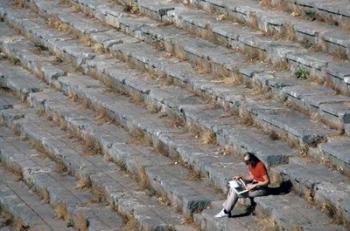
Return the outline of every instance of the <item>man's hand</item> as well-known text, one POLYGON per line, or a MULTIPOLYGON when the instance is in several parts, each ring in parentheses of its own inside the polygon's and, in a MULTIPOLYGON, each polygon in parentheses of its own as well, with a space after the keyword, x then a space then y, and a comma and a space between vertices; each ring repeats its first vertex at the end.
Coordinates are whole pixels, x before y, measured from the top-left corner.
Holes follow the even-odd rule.
POLYGON ((249 191, 253 189, 256 188, 257 185, 255 184, 247 184, 246 189, 247 187, 248 192, 249 191))
POLYGON ((235 180, 242 179, 242 176, 233 176, 232 179, 235 180))

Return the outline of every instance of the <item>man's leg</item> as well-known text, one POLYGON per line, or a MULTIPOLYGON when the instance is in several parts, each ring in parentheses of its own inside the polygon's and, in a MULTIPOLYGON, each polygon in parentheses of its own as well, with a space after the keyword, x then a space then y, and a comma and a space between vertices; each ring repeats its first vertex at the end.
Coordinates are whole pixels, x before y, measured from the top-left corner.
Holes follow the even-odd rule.
POLYGON ((234 190, 230 190, 228 194, 228 196, 224 204, 224 207, 225 211, 230 212, 231 212, 231 211, 234 207, 237 202, 238 198, 238 196, 234 190))
POLYGON ((267 190, 265 189, 259 189, 255 190, 249 191, 248 196, 250 200, 250 207, 249 209, 250 213, 254 214, 254 211, 256 206, 256 202, 254 200, 255 197, 258 197, 267 195, 267 190))

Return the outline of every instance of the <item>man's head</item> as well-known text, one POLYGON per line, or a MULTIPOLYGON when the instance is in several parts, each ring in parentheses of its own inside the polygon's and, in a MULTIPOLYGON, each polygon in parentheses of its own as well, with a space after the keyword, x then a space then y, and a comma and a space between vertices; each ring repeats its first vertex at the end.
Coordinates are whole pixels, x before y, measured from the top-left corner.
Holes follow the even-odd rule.
POLYGON ((247 165, 251 164, 251 165, 255 166, 259 161, 259 160, 255 155, 254 153, 250 152, 246 152, 244 155, 244 161, 246 164, 247 165))

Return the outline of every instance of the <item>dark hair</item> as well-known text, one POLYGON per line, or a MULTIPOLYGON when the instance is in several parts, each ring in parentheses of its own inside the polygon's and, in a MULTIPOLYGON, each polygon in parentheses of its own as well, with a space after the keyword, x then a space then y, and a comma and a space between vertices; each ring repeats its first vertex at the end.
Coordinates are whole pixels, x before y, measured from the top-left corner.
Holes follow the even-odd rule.
POLYGON ((250 152, 246 152, 244 155, 245 162, 251 164, 253 166, 254 166, 260 161, 256 156, 254 153, 250 152))

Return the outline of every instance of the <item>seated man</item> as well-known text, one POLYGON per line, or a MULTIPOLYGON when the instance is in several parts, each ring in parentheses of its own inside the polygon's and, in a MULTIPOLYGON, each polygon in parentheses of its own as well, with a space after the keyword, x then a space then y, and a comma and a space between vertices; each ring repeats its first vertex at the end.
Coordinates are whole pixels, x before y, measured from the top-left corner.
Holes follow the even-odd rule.
POLYGON ((239 176, 234 176, 233 179, 236 180, 243 179, 247 184, 246 188, 248 192, 238 195, 233 189, 230 189, 226 200, 223 205, 223 209, 219 213, 215 215, 216 218, 225 217, 231 217, 231 212, 235 205, 239 197, 246 198, 250 198, 253 207, 254 203, 253 198, 256 197, 267 195, 267 187, 270 181, 267 173, 266 168, 262 162, 252 153, 249 152, 244 155, 244 161, 248 167, 249 175, 245 177, 239 176))

